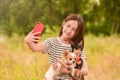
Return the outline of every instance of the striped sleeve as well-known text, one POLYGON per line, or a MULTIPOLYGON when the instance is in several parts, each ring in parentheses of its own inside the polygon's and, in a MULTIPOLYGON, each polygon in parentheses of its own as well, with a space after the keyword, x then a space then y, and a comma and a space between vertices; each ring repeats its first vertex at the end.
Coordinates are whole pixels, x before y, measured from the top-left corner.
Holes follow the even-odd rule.
POLYGON ((46 45, 45 53, 50 53, 51 51, 51 46, 52 44, 50 39, 48 39, 44 41, 45 47, 46 45))

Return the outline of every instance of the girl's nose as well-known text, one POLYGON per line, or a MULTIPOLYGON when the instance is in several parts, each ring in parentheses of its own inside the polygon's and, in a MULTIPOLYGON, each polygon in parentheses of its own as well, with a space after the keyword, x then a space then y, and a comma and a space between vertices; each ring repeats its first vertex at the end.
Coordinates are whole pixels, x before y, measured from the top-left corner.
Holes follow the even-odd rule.
POLYGON ((67 30, 69 33, 73 30, 71 28, 67 30))

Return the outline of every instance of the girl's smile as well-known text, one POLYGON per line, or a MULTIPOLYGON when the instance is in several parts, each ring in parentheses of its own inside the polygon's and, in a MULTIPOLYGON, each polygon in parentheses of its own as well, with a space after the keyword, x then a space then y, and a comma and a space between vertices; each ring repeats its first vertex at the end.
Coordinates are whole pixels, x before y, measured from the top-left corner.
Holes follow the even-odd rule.
POLYGON ((63 23, 63 28, 62 32, 63 32, 61 37, 64 39, 65 38, 67 40, 71 40, 73 38, 76 31, 78 27, 78 22, 75 20, 71 20, 67 21, 64 25, 63 23))

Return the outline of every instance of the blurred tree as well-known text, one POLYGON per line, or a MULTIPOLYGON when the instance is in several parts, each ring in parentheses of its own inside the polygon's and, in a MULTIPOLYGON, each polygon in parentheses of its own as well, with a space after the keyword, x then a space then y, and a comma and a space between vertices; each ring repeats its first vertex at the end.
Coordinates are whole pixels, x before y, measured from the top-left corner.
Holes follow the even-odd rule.
POLYGON ((86 23, 87 29, 88 31, 86 32, 90 32, 89 31, 93 33, 98 35, 100 33, 107 35, 113 34, 120 33, 120 14, 119 16, 120 12, 120 5, 119 7, 120 1, 118 0, 94 0, 96 1, 92 2, 92 8, 88 8, 90 9, 89 12, 83 17, 87 20, 85 21, 86 23))
POLYGON ((52 31, 54 32, 55 28, 54 30, 53 26, 59 26, 61 25, 64 18, 71 13, 75 13, 80 14, 84 17, 86 27, 88 32, 90 31, 91 32, 95 34, 99 34, 100 32, 105 34, 116 33, 120 32, 120 8, 119 3, 120 5, 120 0, 0 0, 0 32, 5 32, 7 35, 12 36, 13 33, 22 34, 27 34, 34 26, 36 21, 39 21, 43 23, 48 26, 50 30, 47 31, 53 30, 52 31))
POLYGON ((108 23, 111 28, 111 34, 118 33, 118 32, 120 28, 120 0, 100 0, 101 6, 100 6, 102 9, 104 15, 107 21, 107 25, 108 23))

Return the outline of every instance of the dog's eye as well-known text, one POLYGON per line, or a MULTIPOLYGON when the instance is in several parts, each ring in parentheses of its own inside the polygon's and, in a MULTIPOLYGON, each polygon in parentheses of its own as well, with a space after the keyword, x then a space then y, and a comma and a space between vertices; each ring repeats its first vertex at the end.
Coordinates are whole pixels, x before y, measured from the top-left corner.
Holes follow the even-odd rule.
POLYGON ((72 60, 72 58, 68 59, 71 60, 72 60))

